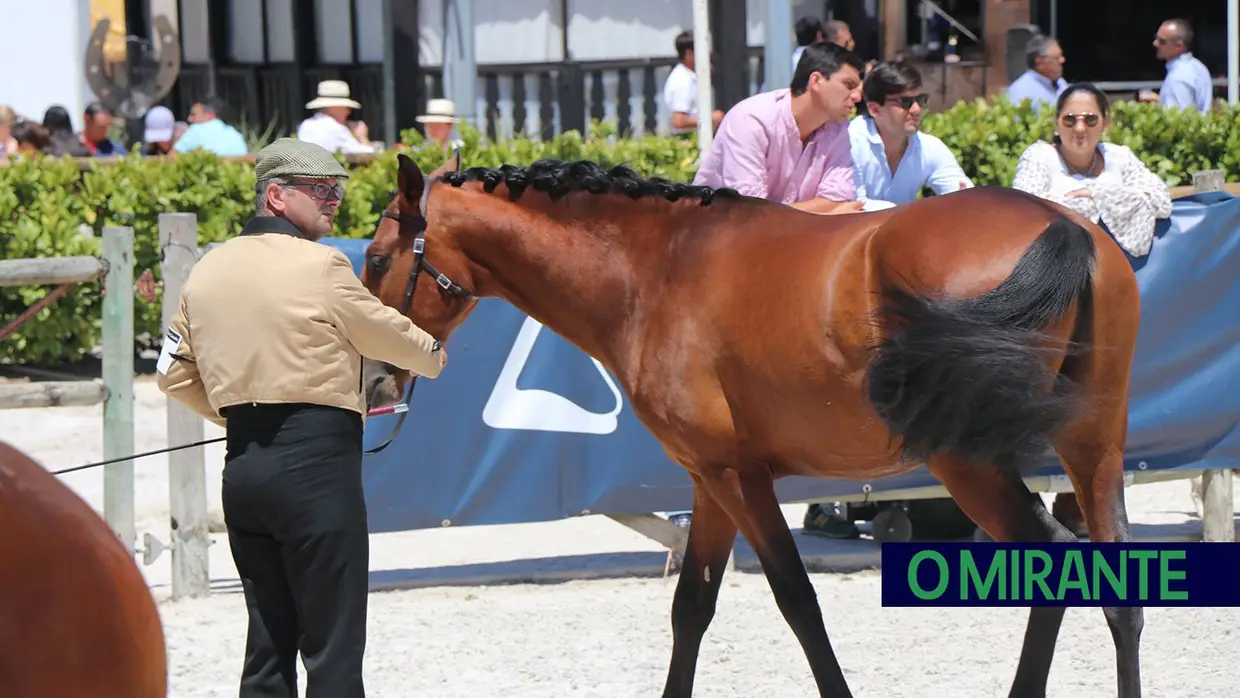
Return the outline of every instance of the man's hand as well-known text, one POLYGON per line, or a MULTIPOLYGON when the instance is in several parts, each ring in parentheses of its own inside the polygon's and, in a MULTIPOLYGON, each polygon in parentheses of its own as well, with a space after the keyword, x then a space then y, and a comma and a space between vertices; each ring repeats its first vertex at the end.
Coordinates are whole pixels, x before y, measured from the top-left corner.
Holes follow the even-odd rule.
POLYGON ((837 207, 825 213, 832 214, 855 213, 863 211, 865 202, 857 200, 859 201, 840 202, 837 207))
POLYGON ((791 204, 795 208, 812 213, 823 215, 830 215, 856 213, 863 210, 864 202, 859 200, 853 201, 833 201, 816 197, 815 198, 791 204))
POLYGON ((1074 198, 1083 197, 1092 197, 1093 193, 1092 189, 1086 188, 1081 188, 1065 194, 1065 197, 1070 197, 1074 198))

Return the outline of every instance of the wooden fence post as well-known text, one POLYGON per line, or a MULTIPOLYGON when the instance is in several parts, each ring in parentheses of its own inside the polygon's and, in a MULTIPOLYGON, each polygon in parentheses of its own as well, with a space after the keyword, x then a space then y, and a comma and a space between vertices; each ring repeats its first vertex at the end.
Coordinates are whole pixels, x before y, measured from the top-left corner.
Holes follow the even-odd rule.
MULTIPOLYGON (((1202 540, 1208 542, 1235 542, 1235 514, 1233 484, 1233 473, 1230 468, 1203 470, 1201 477, 1202 517, 1202 540)), ((1198 193, 1223 190, 1225 179, 1222 170, 1201 170, 1193 173, 1194 192, 1198 193)))
MULTIPOLYGON (((172 567, 172 599, 209 595, 209 523, 207 512, 205 457, 203 446, 169 453, 170 535, 172 567)), ((183 286, 197 258, 198 240, 196 214, 164 213, 158 217, 159 240, 162 253, 161 274, 163 283, 162 326, 167 329, 176 311, 183 286)), ((204 440, 204 421, 199 415, 175 400, 167 399, 167 443, 171 447, 204 440)))
MULTIPOLYGON (((129 227, 105 227, 103 231, 102 250, 107 267, 102 305, 103 379, 107 392, 103 408, 104 429, 103 450, 105 460, 134 455, 133 381, 134 377, 134 286, 133 229, 129 227)), ((128 550, 135 551, 136 533, 135 525, 133 460, 104 465, 104 512, 106 520, 128 550)))

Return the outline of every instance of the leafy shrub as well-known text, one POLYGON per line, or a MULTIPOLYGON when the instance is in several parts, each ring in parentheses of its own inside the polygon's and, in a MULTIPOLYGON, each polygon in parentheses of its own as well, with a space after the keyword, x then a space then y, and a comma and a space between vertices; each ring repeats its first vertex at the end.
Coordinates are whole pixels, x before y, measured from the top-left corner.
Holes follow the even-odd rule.
MULTIPOLYGON (((0 165, 0 255, 11 258, 98 254, 101 230, 110 224, 134 227, 136 273, 149 268, 159 277, 158 213, 187 212, 197 215, 200 246, 236 236, 253 211, 254 167, 198 151, 165 160, 143 158, 135 152, 121 159, 92 161, 84 173, 73 160, 42 157, 0 165)), ((1177 112, 1132 102, 1115 103, 1108 140, 1127 145, 1171 186, 1191 183, 1192 171, 1221 168, 1230 182, 1240 180, 1240 108, 1222 106, 1206 116, 1193 111, 1177 112)), ((605 165, 627 164, 643 174, 688 182, 696 171, 697 151, 694 139, 666 137, 619 138, 613 124, 593 124, 588 137, 570 131, 545 142, 520 138, 491 143, 470 127, 463 127, 463 165, 495 167, 505 163, 521 165, 545 158, 593 160, 605 165)), ((1052 110, 1033 111, 1028 105, 1013 105, 1004 97, 960 103, 948 110, 926 116, 922 130, 940 137, 957 156, 965 172, 979 185, 1010 185, 1019 156, 1032 143, 1053 134, 1052 110)), ((73 362, 100 342, 99 284, 81 284, 0 343, 0 361, 47 364, 73 362)), ((372 235, 396 185, 396 150, 391 148, 364 165, 354 166, 337 219, 337 236, 360 238, 372 235)), ((0 319, 10 320, 46 294, 50 288, 0 288, 0 319)), ((444 163, 448 152, 425 145, 417 131, 402 133, 405 150, 426 173, 444 163)), ((135 335, 160 337, 160 304, 135 297, 135 335)))

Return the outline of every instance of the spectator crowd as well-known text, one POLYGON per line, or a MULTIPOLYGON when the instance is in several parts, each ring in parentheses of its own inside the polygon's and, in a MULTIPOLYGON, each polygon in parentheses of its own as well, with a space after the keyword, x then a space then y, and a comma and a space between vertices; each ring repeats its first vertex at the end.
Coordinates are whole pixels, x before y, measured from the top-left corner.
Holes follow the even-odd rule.
MULTIPOLYGON (((83 129, 75 132, 69 112, 61 105, 49 106, 40 122, 17 114, 12 108, 0 104, 0 160, 15 154, 19 157, 38 152, 51 156, 98 157, 123 156, 128 150, 112 137, 113 115, 101 102, 90 102, 82 114, 83 129)), ((225 120, 225 106, 222 100, 211 96, 194 103, 184 121, 178 120, 172 110, 160 104, 146 111, 140 149, 141 154, 169 156, 199 149, 224 157, 246 156, 252 148, 245 135, 225 120)), ((364 121, 351 119, 352 112, 363 105, 351 98, 348 84, 338 80, 324 80, 318 84, 316 97, 304 106, 314 113, 302 122, 297 129, 297 139, 318 144, 329 151, 350 154, 377 152, 384 145, 370 140, 368 126, 364 121)), ((458 145, 462 142, 453 136, 453 129, 459 121, 453 101, 446 99, 429 99, 425 113, 416 118, 424 126, 427 142, 443 147, 458 145)))
MULTIPOLYGON (((715 134, 693 183, 728 188, 819 214, 832 215, 887 208, 915 201, 926 188, 940 195, 974 186, 950 149, 940 139, 919 130, 929 102, 918 67, 902 60, 867 63, 855 53, 853 36, 844 22, 803 18, 795 26, 794 72, 789 87, 763 91, 711 116, 715 134)), ((1171 215, 1170 190, 1128 147, 1104 141, 1112 120, 1109 96, 1090 82, 1069 83, 1063 78, 1065 58, 1061 45, 1051 37, 1037 34, 1025 46, 1027 70, 1007 87, 1009 100, 1055 111, 1055 131, 1051 141, 1033 143, 1020 155, 1012 187, 1064 205, 1104 227, 1133 261, 1146 255, 1151 248, 1156 222, 1171 215)), ((1173 18, 1159 25, 1152 44, 1157 57, 1166 62, 1167 75, 1158 93, 1141 93, 1139 100, 1179 109, 1210 110, 1214 90, 1208 70, 1191 52, 1193 33, 1188 21, 1173 18)), ((678 63, 665 83, 663 95, 674 129, 695 130, 698 116, 691 31, 676 37, 678 63)), ((837 502, 809 505, 802 528, 807 533, 840 538, 859 537, 853 508, 837 502)), ((1060 493, 1054 501, 1053 514, 1078 535, 1088 535, 1073 493, 1060 493)), ((691 512, 670 512, 669 520, 688 528, 691 512)))

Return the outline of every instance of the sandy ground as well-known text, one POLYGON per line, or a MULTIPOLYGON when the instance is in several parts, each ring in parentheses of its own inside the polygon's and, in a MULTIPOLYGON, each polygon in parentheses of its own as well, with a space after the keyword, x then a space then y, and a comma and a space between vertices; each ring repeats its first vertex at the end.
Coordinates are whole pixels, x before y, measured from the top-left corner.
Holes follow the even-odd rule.
MULTIPOLYGON (((660 545, 606 518, 594 516, 548 523, 416 531, 373 536, 367 680, 369 696, 623 697, 660 695, 671 646, 669 612, 675 579, 626 576, 626 570, 658 570, 664 559, 660 545), (553 584, 470 584, 481 577, 544 573, 549 570, 599 578, 553 584)), ((1005 696, 1015 667, 1027 613, 1025 609, 885 609, 880 604, 880 573, 811 573, 837 652, 856 696, 1005 696)), ((812 677, 798 644, 782 618, 748 548, 740 542, 736 556, 738 569, 726 575, 717 611, 699 660, 697 696, 814 696, 812 677)), ((213 594, 207 599, 169 600, 169 554, 142 568, 159 603, 168 638, 172 697, 197 698, 234 695, 247 623, 225 537, 214 534, 210 560, 213 594)), ((1240 609, 1147 609, 1142 645, 1145 696, 1240 696, 1240 609)), ((5 411, 0 436, 55 470, 102 459, 101 407, 5 411)), ((1049 691, 1053 697, 1115 695, 1114 649, 1100 609, 1069 609, 1059 643, 1049 691)), ((1136 486, 1128 490, 1129 511, 1137 537, 1197 536, 1200 531, 1186 481, 1136 486)), ((166 457, 153 455, 135 465, 137 530, 168 541, 166 457)), ((164 400, 149 379, 139 377, 135 390, 136 451, 165 447, 164 400)), ((877 547, 871 541, 829 542, 798 535, 798 543, 817 568, 848 559, 854 567, 876 558, 877 547)), ((96 470, 65 475, 62 479, 97 510, 102 511, 102 473, 96 470)), ((218 516, 222 445, 207 446, 209 507, 218 516)), ((791 525, 799 528, 802 504, 784 508, 791 525)), ((207 423, 206 438, 222 434, 207 423)))

